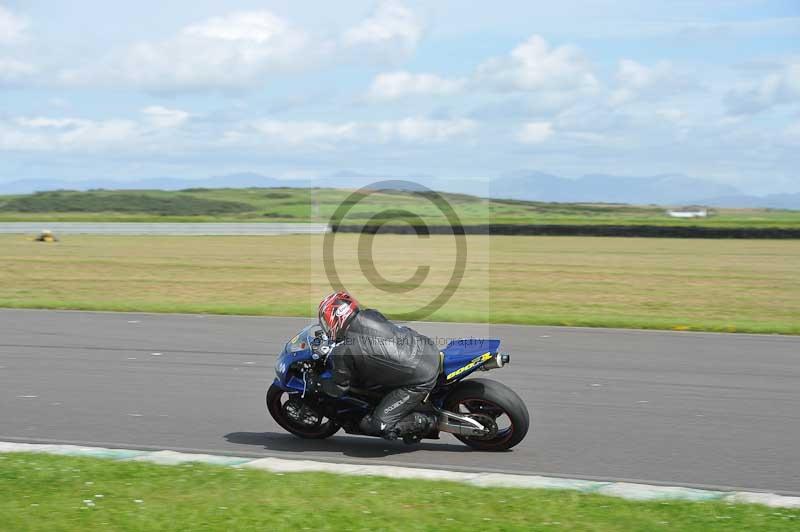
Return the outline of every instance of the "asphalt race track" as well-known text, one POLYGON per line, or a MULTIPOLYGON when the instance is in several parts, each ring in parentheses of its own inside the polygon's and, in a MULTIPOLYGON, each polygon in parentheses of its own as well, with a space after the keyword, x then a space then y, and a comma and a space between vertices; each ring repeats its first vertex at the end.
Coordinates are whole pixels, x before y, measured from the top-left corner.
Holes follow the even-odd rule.
POLYGON ((522 396, 532 413, 532 433, 510 453, 483 453, 470 450, 450 436, 416 446, 342 434, 325 441, 304 441, 287 434, 271 421, 264 407, 264 392, 272 379, 275 354, 309 319, 0 310, 0 440, 72 443, 152 449, 193 450, 251 456, 273 456, 349 462, 441 467, 450 469, 532 473, 595 479, 625 479, 651 483, 767 490, 800 495, 800 338, 791 337, 537 327, 418 323, 416 329, 435 337, 495 336, 503 340, 503 349, 512 354, 511 366, 480 375, 505 382, 522 396))

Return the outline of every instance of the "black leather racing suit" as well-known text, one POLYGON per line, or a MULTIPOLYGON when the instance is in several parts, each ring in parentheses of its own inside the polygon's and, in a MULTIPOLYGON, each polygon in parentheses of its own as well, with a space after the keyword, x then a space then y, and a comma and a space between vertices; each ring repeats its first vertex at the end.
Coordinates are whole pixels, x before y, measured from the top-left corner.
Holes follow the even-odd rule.
POLYGON ((364 388, 378 385, 393 389, 386 394, 362 426, 367 432, 389 434, 396 428, 402 433, 412 421, 409 415, 433 388, 440 372, 440 352, 432 340, 407 327, 395 325, 375 309, 360 310, 349 326, 342 341, 333 351, 333 380, 339 387, 354 386, 364 388), (398 422, 407 416, 410 418, 398 426, 398 422))

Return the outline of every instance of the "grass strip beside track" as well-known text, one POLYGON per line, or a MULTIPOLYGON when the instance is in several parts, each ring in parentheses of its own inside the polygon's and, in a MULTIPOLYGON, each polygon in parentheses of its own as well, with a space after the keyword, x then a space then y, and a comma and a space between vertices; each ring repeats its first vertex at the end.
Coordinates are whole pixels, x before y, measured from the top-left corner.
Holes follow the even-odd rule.
POLYGON ((342 476, 318 473, 278 474, 189 463, 177 467, 89 458, 53 456, 29 453, 0 454, 0 528, 7 530, 51 531, 94 530, 374 530, 467 530, 479 528, 497 530, 687 530, 797 530, 800 511, 720 502, 684 502, 672 501, 632 502, 604 496, 563 491, 475 487, 449 482, 342 476))
MULTIPOLYGON (((446 321, 800 334, 800 241, 748 240, 701 240, 581 237, 502 237, 468 236, 465 275, 451 300, 427 320, 446 321)), ((321 262, 322 236, 301 235, 257 237, 156 237, 66 236, 57 244, 34 243, 28 236, 0 235, 0 306, 22 308, 313 316, 318 300, 331 289, 321 262)), ((336 265, 344 283, 366 305, 379 308, 390 315, 408 311, 434 298, 447 283, 453 270, 452 237, 436 236, 377 235, 372 244, 376 270, 394 283, 408 278, 419 265, 430 265, 430 271, 421 287, 406 293, 387 293, 369 284, 362 270, 363 254, 356 252, 361 235, 336 235, 336 265)))

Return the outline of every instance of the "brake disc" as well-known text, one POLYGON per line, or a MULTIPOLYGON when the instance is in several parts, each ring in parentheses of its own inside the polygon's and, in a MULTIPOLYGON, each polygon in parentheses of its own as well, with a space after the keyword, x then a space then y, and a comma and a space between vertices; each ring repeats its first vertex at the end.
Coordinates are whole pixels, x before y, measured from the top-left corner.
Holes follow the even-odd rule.
POLYGON ((297 399, 292 398, 283 405, 284 412, 287 417, 294 422, 300 425, 311 427, 319 425, 322 421, 322 417, 312 409, 297 399))

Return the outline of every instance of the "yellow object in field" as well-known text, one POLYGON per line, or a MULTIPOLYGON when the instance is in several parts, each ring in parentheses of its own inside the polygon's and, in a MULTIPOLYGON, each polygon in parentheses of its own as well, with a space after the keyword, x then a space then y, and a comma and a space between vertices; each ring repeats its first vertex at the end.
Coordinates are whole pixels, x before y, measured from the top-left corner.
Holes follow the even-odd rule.
POLYGON ((52 233, 50 230, 43 230, 39 236, 34 241, 41 242, 57 242, 58 240, 52 233))

